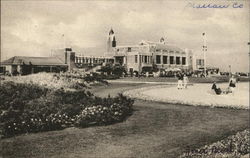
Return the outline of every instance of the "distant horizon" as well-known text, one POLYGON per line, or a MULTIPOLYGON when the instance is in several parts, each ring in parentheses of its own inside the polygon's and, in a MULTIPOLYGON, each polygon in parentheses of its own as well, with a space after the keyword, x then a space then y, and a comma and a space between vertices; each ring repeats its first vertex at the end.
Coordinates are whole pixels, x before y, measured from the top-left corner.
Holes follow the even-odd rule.
POLYGON ((186 1, 180 1, 176 2, 170 1, 118 1, 75 1, 71 2, 67 1, 1 1, 1 61, 14 56, 49 56, 52 49, 58 48, 63 49, 65 40, 67 46, 81 50, 85 50, 88 55, 90 54, 94 56, 103 54, 106 50, 107 36, 111 26, 116 34, 117 45, 136 44, 142 40, 147 40, 157 42, 163 36, 166 41, 183 49, 187 48, 193 50, 195 54, 200 54, 202 57, 202 33, 206 31, 208 48, 207 57, 207 64, 211 66, 218 67, 224 71, 229 70, 229 64, 233 72, 249 72, 249 16, 248 12, 249 6, 249 1, 242 1, 244 8, 211 9, 196 9, 188 7, 186 1))

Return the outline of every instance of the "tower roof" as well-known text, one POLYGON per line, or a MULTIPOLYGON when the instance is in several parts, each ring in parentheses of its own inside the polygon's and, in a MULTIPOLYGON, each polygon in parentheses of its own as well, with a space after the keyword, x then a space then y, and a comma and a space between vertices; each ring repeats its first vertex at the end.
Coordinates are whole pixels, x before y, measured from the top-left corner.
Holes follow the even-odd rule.
POLYGON ((109 35, 115 34, 114 33, 114 32, 112 28, 111 29, 109 33, 109 35))

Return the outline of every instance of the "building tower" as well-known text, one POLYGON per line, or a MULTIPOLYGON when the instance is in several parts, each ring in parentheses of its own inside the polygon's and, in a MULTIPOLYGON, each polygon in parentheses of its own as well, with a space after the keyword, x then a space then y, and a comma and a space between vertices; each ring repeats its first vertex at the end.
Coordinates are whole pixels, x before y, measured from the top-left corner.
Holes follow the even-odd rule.
POLYGON ((113 50, 114 47, 115 49, 116 45, 116 41, 114 32, 112 28, 111 29, 109 32, 107 44, 107 53, 111 53, 113 50))
POLYGON ((162 36, 159 42, 162 44, 165 44, 165 40, 162 36))

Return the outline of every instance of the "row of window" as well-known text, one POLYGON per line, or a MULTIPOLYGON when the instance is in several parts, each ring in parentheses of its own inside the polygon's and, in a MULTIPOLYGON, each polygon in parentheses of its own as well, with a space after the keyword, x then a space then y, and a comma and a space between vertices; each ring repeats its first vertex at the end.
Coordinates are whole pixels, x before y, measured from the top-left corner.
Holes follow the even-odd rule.
POLYGON ((175 56, 177 57, 171 56, 166 56, 156 55, 156 64, 174 64, 180 65, 183 64, 181 65, 186 65, 186 57, 181 57, 175 56), (168 62, 168 57, 169 59, 169 63, 168 62), (160 58, 164 57, 163 58, 163 59, 160 58), (161 63, 162 62, 164 63, 161 63))
MULTIPOLYGON (((171 56, 166 56, 156 55, 156 64, 173 64, 182 65, 186 65, 186 57, 181 57, 175 56, 177 57, 171 56), (169 57, 169 62, 168 60, 169 57)), ((138 63, 140 60, 140 63, 152 63, 152 56, 139 55, 135 55, 135 63, 138 63), (139 61, 138 59, 139 56, 139 61)))
MULTIPOLYGON (((75 57, 75 63, 104 63, 105 61, 105 59, 101 58, 102 59, 94 58, 83 58, 75 57)), ((110 62, 114 59, 106 59, 106 62, 110 62)))
POLYGON ((148 63, 146 64, 152 63, 152 56, 148 56, 144 55, 135 55, 135 63, 137 63, 140 61, 140 63, 148 63), (138 60, 138 56, 139 56, 139 61, 138 60))

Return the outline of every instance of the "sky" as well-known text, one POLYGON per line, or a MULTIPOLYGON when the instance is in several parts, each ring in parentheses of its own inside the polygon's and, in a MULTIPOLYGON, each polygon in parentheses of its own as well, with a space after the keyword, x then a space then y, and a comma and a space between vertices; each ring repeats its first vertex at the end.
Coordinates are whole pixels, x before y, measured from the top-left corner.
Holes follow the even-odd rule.
POLYGON ((208 51, 206 55, 208 65, 218 67, 223 71, 228 71, 231 64, 232 71, 237 71, 248 72, 249 64, 249 47, 247 44, 249 40, 249 1, 243 1, 237 0, 238 4, 243 4, 243 8, 232 8, 233 1, 187 1, 183 0, 173 1, 162 0, 153 1, 149 0, 145 1, 131 1, 127 0, 123 1, 102 1, 98 0, 90 1, 43 1, 13 1, 1 1, 1 50, 2 60, 7 59, 13 56, 49 56, 54 49, 64 48, 64 46, 71 47, 80 53, 88 55, 103 55, 106 50, 107 37, 111 26, 115 33, 118 45, 137 44, 142 40, 157 41, 163 36, 166 42, 182 48, 192 49, 195 55, 202 56, 202 33, 206 31, 208 51), (196 8, 190 7, 189 2, 196 5, 203 4, 228 4, 231 6, 223 9, 213 8, 196 8))

